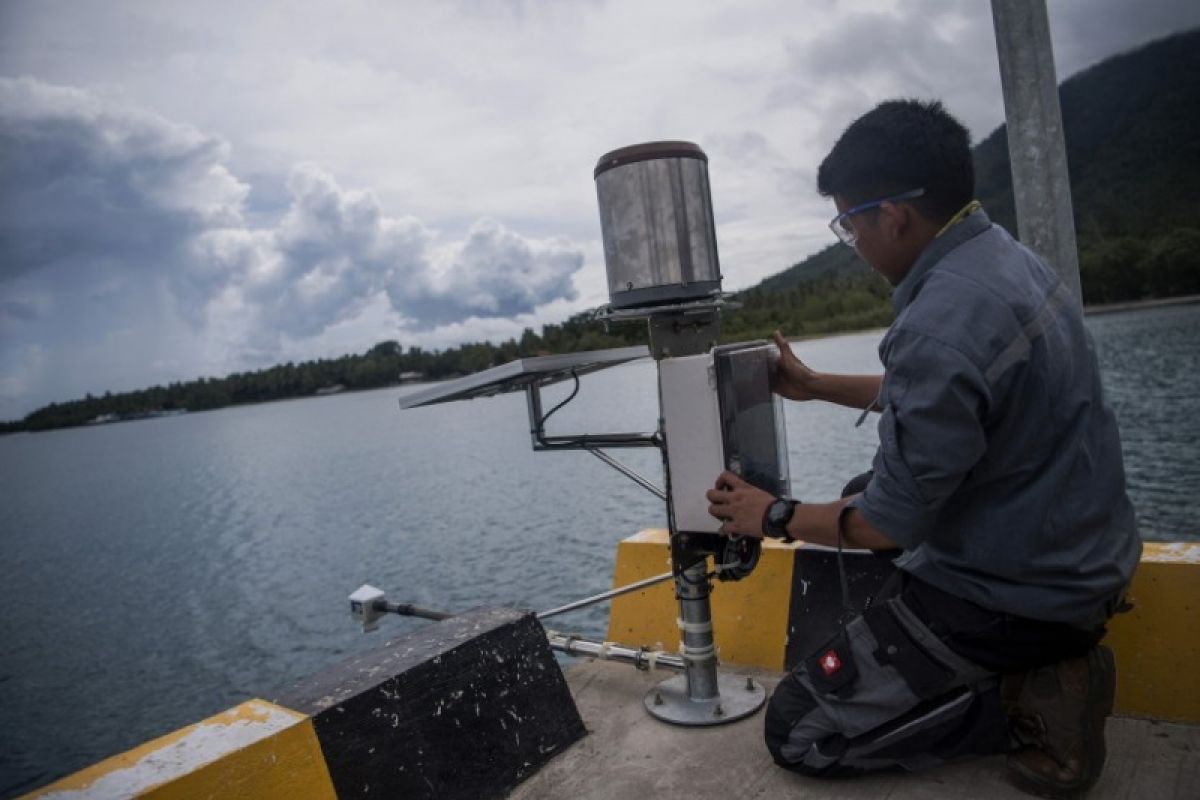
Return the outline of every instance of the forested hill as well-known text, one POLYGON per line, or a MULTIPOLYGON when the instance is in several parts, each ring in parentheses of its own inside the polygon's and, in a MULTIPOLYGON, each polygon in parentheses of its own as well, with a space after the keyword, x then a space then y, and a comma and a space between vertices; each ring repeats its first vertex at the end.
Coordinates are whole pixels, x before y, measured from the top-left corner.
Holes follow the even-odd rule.
MULTIPOLYGON (((1068 79, 1060 88, 1078 236, 1085 303, 1098 303, 1200 293, 1200 34, 1199 30, 1171 37, 1108 60, 1068 79)), ((360 355, 277 366, 267 369, 49 405, 16 422, 0 423, 0 432, 38 430, 318 394, 337 390, 382 387, 404 380, 432 380, 473 372, 523 357, 645 342, 645 325, 625 325, 606 330, 584 313, 500 344, 472 343, 437 353, 383 341, 360 355)), ((890 287, 844 246, 837 243, 738 295, 744 307, 724 317, 724 339, 734 341, 766 337, 775 327, 797 336, 888 325, 891 319, 890 287)), ((1001 126, 975 147, 977 194, 994 220, 1013 230, 1014 213, 1005 128, 1001 126)))
MULTIPOLYGON (((1200 29, 1172 36, 1107 60, 1069 78, 1059 86, 1086 303, 1098 303, 1200 292, 1200 29)), ((1005 126, 1000 126, 974 148, 978 195, 992 219, 1015 233, 1015 215, 1005 126)), ((836 244, 763 281, 756 290, 779 292, 834 276, 845 279, 862 278, 871 272, 849 249, 836 244)))

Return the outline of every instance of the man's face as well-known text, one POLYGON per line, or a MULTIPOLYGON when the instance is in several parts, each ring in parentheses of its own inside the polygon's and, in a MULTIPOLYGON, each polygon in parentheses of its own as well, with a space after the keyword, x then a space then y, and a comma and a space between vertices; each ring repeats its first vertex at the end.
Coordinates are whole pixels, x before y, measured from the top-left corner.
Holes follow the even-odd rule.
MULTIPOLYGON (((870 267, 888 280, 893 286, 899 283, 907 273, 916 256, 905 236, 907 219, 900 206, 892 203, 885 203, 880 206, 851 216, 848 220, 856 235, 854 248, 858 254, 870 267)), ((843 197, 835 195, 833 199, 840 215, 855 205, 843 197)))

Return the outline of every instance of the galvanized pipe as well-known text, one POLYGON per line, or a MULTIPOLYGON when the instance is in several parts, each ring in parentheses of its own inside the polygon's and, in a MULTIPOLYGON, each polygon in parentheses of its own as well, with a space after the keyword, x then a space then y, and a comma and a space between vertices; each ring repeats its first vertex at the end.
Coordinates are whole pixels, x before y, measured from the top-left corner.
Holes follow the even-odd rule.
POLYGON ((598 642, 553 632, 548 632, 548 639, 551 649, 569 655, 579 657, 588 657, 631 664, 640 669, 649 669, 662 668, 680 671, 685 669, 684 659, 677 655, 635 648, 608 642, 598 642))
POLYGON ((645 588, 666 581, 672 577, 673 572, 668 572, 579 600, 554 608, 537 613, 537 618, 541 620, 601 602, 605 600, 645 588))
POLYGON ((683 642, 682 656, 686 666, 687 695, 690 700, 707 700, 719 696, 717 665, 712 625, 710 597, 711 587, 706 571, 707 562, 702 560, 679 573, 676 582, 679 601, 681 637, 683 642))

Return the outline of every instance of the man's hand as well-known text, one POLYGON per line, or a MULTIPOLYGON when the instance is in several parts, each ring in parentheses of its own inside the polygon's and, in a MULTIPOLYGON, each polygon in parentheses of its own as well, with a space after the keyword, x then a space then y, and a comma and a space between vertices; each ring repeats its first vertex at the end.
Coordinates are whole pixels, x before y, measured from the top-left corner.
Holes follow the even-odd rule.
POLYGON ((771 335, 778 348, 780 355, 777 369, 773 377, 772 388, 776 393, 788 399, 800 401, 810 400, 817 397, 814 388, 816 373, 796 357, 782 333, 777 330, 771 335))
POLYGON ((742 535, 757 538, 763 538, 763 518, 767 508, 776 498, 769 493, 751 485, 730 471, 725 471, 719 477, 714 488, 705 494, 711 504, 708 510, 711 515, 723 521, 719 531, 723 535, 742 535))
POLYGON ((882 375, 850 375, 815 372, 796 357, 781 332, 776 331, 771 335, 779 350, 780 358, 777 367, 772 376, 772 389, 778 394, 789 399, 801 401, 819 399, 858 409, 874 408, 876 400, 879 396, 882 380, 882 375))

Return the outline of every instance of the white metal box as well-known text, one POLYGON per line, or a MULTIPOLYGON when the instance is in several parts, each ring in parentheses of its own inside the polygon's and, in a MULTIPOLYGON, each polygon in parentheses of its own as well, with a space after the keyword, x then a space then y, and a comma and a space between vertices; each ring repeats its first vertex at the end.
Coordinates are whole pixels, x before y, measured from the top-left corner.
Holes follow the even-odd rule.
POLYGON ((659 383, 670 479, 669 500, 675 531, 706 533, 717 532, 720 522, 708 514, 705 492, 713 487, 719 474, 727 468, 770 494, 782 496, 790 492, 785 429, 781 401, 771 390, 770 379, 778 355, 774 345, 756 342, 722 346, 702 355, 664 359, 659 362, 659 383))

